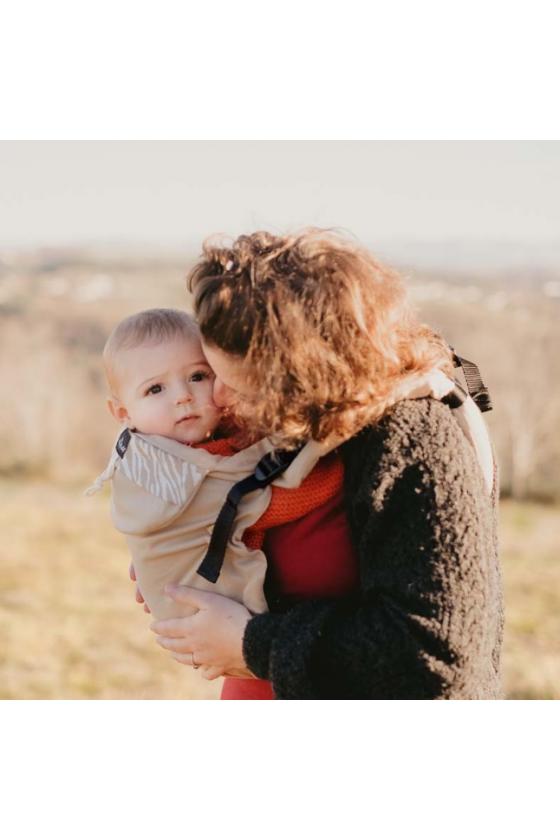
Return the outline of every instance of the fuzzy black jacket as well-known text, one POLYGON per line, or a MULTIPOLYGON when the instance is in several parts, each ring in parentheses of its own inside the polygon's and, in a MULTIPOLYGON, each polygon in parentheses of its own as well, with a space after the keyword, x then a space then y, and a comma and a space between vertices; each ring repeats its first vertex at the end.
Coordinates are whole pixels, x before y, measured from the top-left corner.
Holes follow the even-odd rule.
POLYGON ((483 478, 472 449, 447 406, 428 398, 400 402, 375 426, 367 429, 339 448, 345 465, 345 498, 352 537, 360 561, 360 590, 356 595, 335 600, 304 600, 284 614, 268 613, 250 618, 242 643, 247 665, 258 678, 271 680, 277 699, 492 699, 501 697, 499 666, 503 627, 502 589, 496 538, 496 487, 491 500, 484 489, 483 478))

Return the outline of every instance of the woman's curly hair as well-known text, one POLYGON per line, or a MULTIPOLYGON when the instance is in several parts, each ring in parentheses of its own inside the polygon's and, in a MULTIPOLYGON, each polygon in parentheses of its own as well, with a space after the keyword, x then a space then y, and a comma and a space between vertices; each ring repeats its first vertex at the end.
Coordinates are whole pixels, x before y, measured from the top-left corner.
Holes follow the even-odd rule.
POLYGON ((450 374, 453 368, 450 348, 431 328, 419 322, 412 309, 399 273, 379 263, 367 250, 331 231, 312 228, 290 236, 275 236, 265 231, 239 237, 228 247, 211 239, 204 242, 202 258, 189 273, 188 286, 194 297, 194 309, 203 338, 209 344, 242 360, 250 391, 257 396, 239 398, 235 412, 254 434, 269 434, 288 446, 310 438, 327 442, 349 438, 366 425, 377 422, 397 398, 406 378, 438 367, 450 374))

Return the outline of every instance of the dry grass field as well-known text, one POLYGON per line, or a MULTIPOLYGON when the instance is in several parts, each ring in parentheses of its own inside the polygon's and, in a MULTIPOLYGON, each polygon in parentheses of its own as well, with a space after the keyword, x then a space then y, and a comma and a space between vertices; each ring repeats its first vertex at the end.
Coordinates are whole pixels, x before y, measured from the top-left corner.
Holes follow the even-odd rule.
POLYGON ((221 681, 206 682, 190 669, 177 663, 155 644, 153 634, 149 629, 150 617, 135 603, 133 586, 128 577, 128 557, 124 538, 112 529, 108 516, 108 495, 83 498, 83 487, 0 482, 0 525, 3 535, 0 557, 0 698, 20 699, 201 699, 218 697, 221 681))
MULTIPOLYGON (((0 484, 0 525, 3 537, 0 550, 0 697, 6 699, 209 699, 218 697, 221 682, 207 683, 188 668, 177 664, 154 643, 147 616, 134 602, 132 585, 127 577, 128 557, 123 538, 112 529, 108 513, 108 494, 84 498, 81 485, 5 481, 0 484)), ((501 525, 502 555, 505 579, 507 620, 504 659, 505 690, 510 699, 560 699, 560 510, 556 507, 506 502, 502 504, 501 525)))
POLYGON ((501 553, 504 575, 506 607, 506 628, 504 652, 504 680, 507 697, 511 699, 560 699, 560 507, 526 503, 501 503, 501 553))

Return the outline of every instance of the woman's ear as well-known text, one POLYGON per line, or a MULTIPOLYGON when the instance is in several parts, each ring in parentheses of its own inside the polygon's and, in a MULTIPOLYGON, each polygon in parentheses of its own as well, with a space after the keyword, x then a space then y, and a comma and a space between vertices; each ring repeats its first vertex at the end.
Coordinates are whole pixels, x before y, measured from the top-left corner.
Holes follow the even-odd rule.
POLYGON ((107 398, 107 406, 109 410, 112 415, 117 421, 121 423, 130 420, 128 413, 125 406, 115 397, 107 398))

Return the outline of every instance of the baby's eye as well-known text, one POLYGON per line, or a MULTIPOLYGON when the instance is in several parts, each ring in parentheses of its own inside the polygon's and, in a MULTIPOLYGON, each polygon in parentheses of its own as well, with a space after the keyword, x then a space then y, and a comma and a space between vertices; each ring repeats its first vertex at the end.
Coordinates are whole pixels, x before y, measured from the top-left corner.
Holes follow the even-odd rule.
POLYGON ((147 389, 146 394, 146 395, 153 394, 158 394, 162 391, 161 385, 157 384, 154 384, 147 389))
POLYGON ((195 382, 199 382, 210 378, 210 373, 207 371, 197 371, 192 373, 190 377, 190 381, 195 382))

